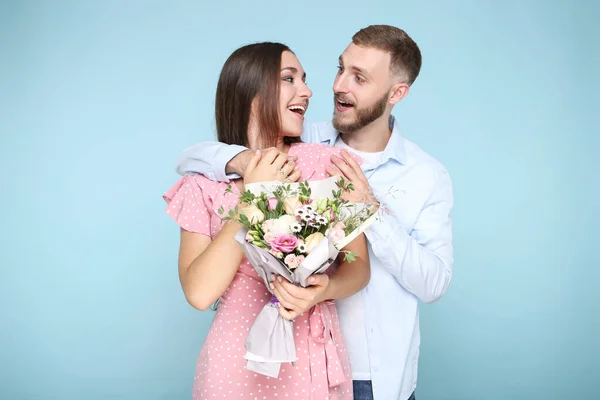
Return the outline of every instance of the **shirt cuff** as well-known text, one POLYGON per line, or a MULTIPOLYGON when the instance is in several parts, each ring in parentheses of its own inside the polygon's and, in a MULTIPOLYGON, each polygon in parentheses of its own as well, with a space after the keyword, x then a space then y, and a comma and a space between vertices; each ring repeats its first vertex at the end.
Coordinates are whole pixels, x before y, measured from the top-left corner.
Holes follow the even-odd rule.
POLYGON ((394 231, 391 226, 396 225, 390 221, 385 219, 393 218, 392 216, 383 214, 378 221, 375 221, 365 233, 366 236, 369 242, 373 243, 382 242, 380 241, 386 242, 389 238, 393 236, 394 231))
POLYGON ((240 153, 248 149, 242 146, 236 145, 226 145, 224 146, 220 146, 215 153, 211 163, 213 167, 214 176, 214 180, 222 182, 228 182, 233 179, 236 179, 242 177, 238 174, 234 173, 227 174, 225 170, 227 163, 240 153))

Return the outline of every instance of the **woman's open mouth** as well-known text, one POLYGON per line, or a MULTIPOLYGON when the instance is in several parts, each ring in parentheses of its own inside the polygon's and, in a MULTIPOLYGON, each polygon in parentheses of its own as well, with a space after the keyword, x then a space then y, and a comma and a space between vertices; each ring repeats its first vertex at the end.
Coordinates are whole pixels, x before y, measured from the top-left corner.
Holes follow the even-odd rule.
POLYGON ((307 106, 305 105, 297 105, 299 104, 295 105, 288 106, 288 110, 294 113, 303 119, 306 111, 307 106))

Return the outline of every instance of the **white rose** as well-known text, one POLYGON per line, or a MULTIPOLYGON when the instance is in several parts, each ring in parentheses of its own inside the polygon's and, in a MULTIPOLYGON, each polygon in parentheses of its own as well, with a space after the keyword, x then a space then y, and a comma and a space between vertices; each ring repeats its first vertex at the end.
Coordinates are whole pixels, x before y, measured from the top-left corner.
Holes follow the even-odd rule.
POLYGON ((255 224, 259 223, 263 221, 265 217, 263 213, 256 205, 252 204, 251 204, 239 210, 241 214, 246 216, 250 222, 251 224, 255 224))
POLYGON ((263 222, 262 227, 263 232, 266 233, 270 231, 273 224, 273 220, 267 220, 263 222))
POLYGON ((283 205, 283 208, 286 214, 291 215, 295 215, 295 210, 299 205, 300 207, 301 203, 299 199, 299 196, 292 196, 286 198, 283 205))
POLYGON ((289 215, 284 215, 273 221, 272 225, 270 227, 269 232, 273 233, 276 236, 287 234, 292 234, 292 226, 297 223, 296 217, 289 215))
POLYGON ((319 231, 308 236, 305 240, 306 253, 309 254, 320 242, 325 236, 321 233, 319 231))

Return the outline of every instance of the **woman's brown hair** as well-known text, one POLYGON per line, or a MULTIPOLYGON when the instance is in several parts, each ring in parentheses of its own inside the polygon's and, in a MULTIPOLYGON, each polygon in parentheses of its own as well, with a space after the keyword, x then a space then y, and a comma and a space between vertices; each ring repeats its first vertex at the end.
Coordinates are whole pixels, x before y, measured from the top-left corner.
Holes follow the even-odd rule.
MULTIPOLYGON (((250 120, 252 102, 256 98, 256 121, 262 145, 266 147, 275 146, 281 131, 281 125, 279 109, 279 95, 281 63, 281 58, 284 51, 291 51, 285 44, 271 42, 262 42, 241 47, 232 53, 223 66, 219 79, 216 92, 215 111, 217 134, 220 142, 245 146, 249 146, 247 134, 250 120)), ((286 144, 299 140, 299 138, 286 138, 286 144)))

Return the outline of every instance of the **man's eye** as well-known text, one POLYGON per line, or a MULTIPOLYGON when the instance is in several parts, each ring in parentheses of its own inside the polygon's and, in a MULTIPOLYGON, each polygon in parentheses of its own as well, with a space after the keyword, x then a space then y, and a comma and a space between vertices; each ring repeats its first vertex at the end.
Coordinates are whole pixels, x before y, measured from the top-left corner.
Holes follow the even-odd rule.
POLYGON ((358 83, 364 83, 366 80, 360 76, 357 76, 356 79, 358 83))

